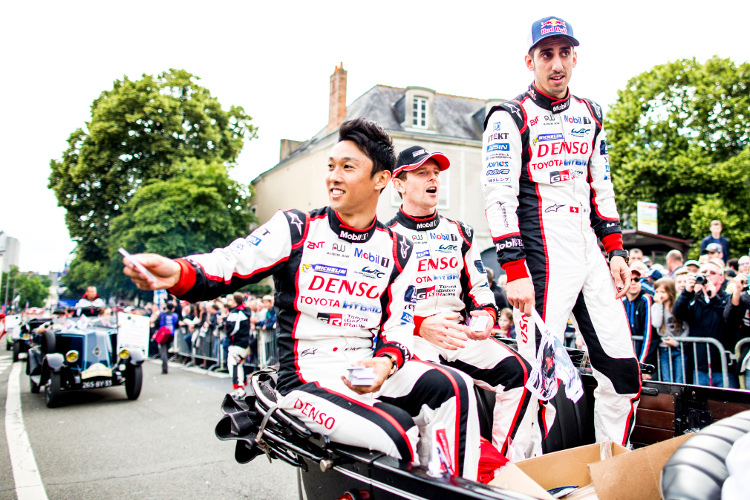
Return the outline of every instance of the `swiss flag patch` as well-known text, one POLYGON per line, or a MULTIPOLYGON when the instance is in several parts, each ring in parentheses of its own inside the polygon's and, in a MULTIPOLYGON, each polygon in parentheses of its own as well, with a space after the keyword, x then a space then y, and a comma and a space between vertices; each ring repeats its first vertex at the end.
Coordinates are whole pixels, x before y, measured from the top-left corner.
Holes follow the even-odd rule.
POLYGON ((570 212, 573 213, 579 213, 579 207, 570 206, 570 212))

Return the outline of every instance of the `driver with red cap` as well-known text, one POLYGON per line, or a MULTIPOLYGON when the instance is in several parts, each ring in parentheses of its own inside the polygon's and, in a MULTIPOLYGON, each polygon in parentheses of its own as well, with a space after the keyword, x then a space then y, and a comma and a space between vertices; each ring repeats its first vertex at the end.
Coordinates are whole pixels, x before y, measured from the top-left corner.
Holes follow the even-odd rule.
MULTIPOLYGON (((534 22, 531 27, 525 63, 535 79, 524 93, 489 110, 484 124, 482 184, 486 202, 486 214, 500 264, 507 274, 506 296, 513 307, 520 353, 528 360, 534 360, 542 336, 530 316, 534 307, 549 329, 562 340, 568 319, 572 311, 587 346, 597 384, 594 422, 597 441, 610 440, 627 446, 634 425, 641 384, 639 365, 634 353, 627 321, 620 299, 628 289, 630 275, 611 178, 602 110, 595 102, 572 95, 568 85, 577 62, 578 41, 569 22, 555 16, 548 16, 534 22), (603 258, 599 243, 603 246, 607 259, 603 258)), ((538 418, 543 437, 554 419, 552 404, 538 418)))
POLYGON ((440 173, 450 167, 449 158, 438 152, 431 153, 421 146, 412 146, 399 154, 393 177, 393 185, 403 200, 403 206, 387 225, 413 242, 415 255, 418 261, 415 292, 416 304, 414 318, 414 353, 421 359, 439 363, 462 371, 472 377, 477 385, 496 394, 493 419, 492 444, 511 461, 523 460, 530 442, 531 425, 521 426, 531 395, 525 387, 531 367, 519 354, 490 336, 497 314, 494 294, 490 289, 479 251, 473 245, 474 230, 466 224, 440 216, 437 211, 440 185, 440 173))

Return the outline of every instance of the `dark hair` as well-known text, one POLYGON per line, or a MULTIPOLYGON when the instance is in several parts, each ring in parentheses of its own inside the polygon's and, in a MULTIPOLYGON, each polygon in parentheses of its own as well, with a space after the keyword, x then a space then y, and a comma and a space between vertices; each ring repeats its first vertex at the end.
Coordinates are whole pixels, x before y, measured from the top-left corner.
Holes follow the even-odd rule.
POLYGON ((727 267, 737 272, 739 271, 739 259, 735 258, 734 258, 727 260, 727 267))
POLYGON ((238 306, 244 303, 244 294, 240 292, 236 292, 233 294, 233 298, 237 306, 238 306))
POLYGON ((167 302, 166 305, 166 309, 169 311, 173 311, 174 309, 174 304, 170 302, 167 302))
POLYGON ((381 171, 387 171, 392 172, 396 164, 396 157, 392 140, 386 131, 376 123, 365 118, 362 117, 344 122, 340 127, 338 141, 352 141, 373 163, 371 174, 371 178, 377 173, 381 171))

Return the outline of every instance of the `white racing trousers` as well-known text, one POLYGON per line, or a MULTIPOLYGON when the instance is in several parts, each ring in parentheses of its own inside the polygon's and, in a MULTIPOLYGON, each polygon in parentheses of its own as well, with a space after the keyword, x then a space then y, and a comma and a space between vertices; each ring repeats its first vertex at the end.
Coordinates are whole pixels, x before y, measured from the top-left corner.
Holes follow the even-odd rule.
POLYGON ((234 345, 230 345, 228 349, 228 358, 227 362, 228 370, 232 377, 233 388, 237 389, 245 386, 246 381, 243 364, 247 356, 248 348, 234 345))
MULTIPOLYGON (((525 248, 526 260, 534 285, 537 311, 549 329, 563 342, 566 324, 572 312, 587 347, 597 385, 594 394, 595 398, 594 421, 597 442, 608 440, 627 446, 635 423, 635 414, 641 391, 640 368, 634 353, 628 324, 622 302, 615 298, 616 291, 609 267, 591 230, 584 234, 562 231, 548 231, 544 236, 546 245, 542 248, 525 248)), ((531 317, 525 317, 515 308, 514 314, 519 352, 532 364, 536 363, 536 352, 541 336, 531 317)), ((526 455, 533 456, 541 454, 541 440, 553 425, 555 413, 553 405, 548 403, 537 413, 538 404, 536 400, 530 406, 527 415, 537 415, 533 449, 526 455)))
POLYGON ((313 431, 327 436, 334 442, 380 451, 398 459, 427 467, 432 449, 433 429, 445 429, 454 473, 476 481, 480 454, 479 427, 475 397, 470 379, 456 370, 417 360, 406 362, 393 376, 386 380, 378 393, 360 395, 348 389, 339 378, 349 363, 327 363, 323 371, 327 377, 295 387, 280 399, 279 407, 303 422, 313 431))
POLYGON ((525 386, 531 370, 529 363, 515 351, 496 339, 490 338, 482 341, 470 340, 463 349, 451 350, 438 347, 419 337, 415 337, 414 353, 421 359, 429 360, 461 371, 473 379, 474 383, 481 388, 495 393, 495 401, 492 424, 492 444, 512 462, 523 460, 532 440, 531 436, 533 419, 523 419, 532 396, 525 386))

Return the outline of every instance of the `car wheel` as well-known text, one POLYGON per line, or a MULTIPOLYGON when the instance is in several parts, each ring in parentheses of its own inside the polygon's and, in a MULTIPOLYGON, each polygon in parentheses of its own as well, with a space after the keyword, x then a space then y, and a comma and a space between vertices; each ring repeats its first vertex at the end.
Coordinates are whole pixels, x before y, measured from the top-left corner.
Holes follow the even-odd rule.
POLYGON ((125 382, 126 394, 129 400, 136 400, 140 394, 142 386, 142 366, 132 366, 132 365, 127 368, 125 376, 125 382))
POLYGON ((21 346, 20 345, 20 341, 15 341, 13 344, 13 353, 12 358, 14 363, 15 362, 19 360, 20 350, 21 346))
POLYGON ((61 397, 61 377, 59 373, 51 373, 48 383, 45 387, 45 401, 48 408, 54 408, 59 406, 61 397))
POLYGON ((30 392, 34 394, 38 394, 40 391, 40 386, 34 382, 33 378, 29 375, 30 391, 30 392))

